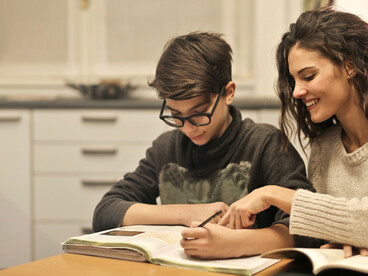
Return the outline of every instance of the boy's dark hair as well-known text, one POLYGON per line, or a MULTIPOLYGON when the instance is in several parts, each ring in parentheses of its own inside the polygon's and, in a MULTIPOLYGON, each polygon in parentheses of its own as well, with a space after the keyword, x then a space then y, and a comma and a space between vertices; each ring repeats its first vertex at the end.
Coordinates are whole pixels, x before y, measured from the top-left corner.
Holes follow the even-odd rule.
MULTIPOLYGON (((312 142, 323 130, 339 122, 335 116, 321 123, 314 123, 311 118, 306 106, 300 99, 295 99, 292 95, 295 85, 294 80, 289 72, 288 57, 291 48, 297 45, 301 48, 317 52, 322 56, 329 59, 332 63, 339 67, 344 66, 346 61, 350 61, 357 73, 350 80, 360 98, 361 107, 365 112, 368 118, 368 24, 359 17, 353 14, 335 10, 333 7, 329 7, 305 12, 299 16, 296 23, 291 24, 289 31, 284 34, 277 50, 277 65, 278 71, 277 92, 282 104, 281 111, 280 127, 286 137, 294 128, 294 124, 290 122, 290 118, 296 120, 297 135, 301 143, 301 132, 312 142)), ((287 144, 286 138, 284 145, 287 144)))
POLYGON ((163 99, 168 98, 176 100, 183 100, 193 98, 199 96, 205 96, 209 102, 211 93, 219 93, 223 85, 227 84, 231 79, 232 49, 222 37, 222 35, 217 33, 199 32, 194 32, 186 35, 176 37, 168 42, 158 63, 154 80, 149 82, 148 85, 156 89, 159 98, 163 99))

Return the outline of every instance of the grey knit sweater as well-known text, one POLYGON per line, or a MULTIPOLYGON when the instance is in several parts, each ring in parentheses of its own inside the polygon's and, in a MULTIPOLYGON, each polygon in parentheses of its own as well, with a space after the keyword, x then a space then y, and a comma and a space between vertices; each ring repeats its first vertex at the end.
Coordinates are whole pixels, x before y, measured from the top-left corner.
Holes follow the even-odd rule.
POLYGON ((368 143, 353 152, 348 154, 345 149, 341 139, 342 135, 342 128, 339 126, 334 126, 324 132, 322 136, 312 145, 308 171, 308 175, 318 193, 314 193, 303 190, 298 190, 293 199, 290 222, 290 234, 304 235, 329 240, 333 242, 368 248, 368 143))

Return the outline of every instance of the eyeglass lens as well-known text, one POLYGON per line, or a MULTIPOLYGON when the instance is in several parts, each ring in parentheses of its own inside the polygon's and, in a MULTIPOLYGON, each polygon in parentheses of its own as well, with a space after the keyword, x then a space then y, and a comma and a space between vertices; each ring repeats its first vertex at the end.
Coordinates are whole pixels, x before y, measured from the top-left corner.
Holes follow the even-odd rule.
MULTIPOLYGON (((210 119, 208 116, 202 115, 200 115, 196 116, 196 115, 187 119, 188 121, 194 125, 199 126, 201 126, 206 125, 210 123, 210 119)), ((184 119, 180 118, 171 117, 167 117, 163 119, 167 124, 180 127, 184 125, 184 119)))

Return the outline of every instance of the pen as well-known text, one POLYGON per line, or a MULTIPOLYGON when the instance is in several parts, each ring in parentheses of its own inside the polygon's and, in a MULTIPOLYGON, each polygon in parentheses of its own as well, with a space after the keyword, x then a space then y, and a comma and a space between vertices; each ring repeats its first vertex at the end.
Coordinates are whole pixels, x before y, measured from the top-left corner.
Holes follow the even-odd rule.
POLYGON ((199 225, 198 226, 198 227, 202 227, 209 222, 218 215, 221 214, 222 211, 220 210, 218 211, 214 214, 204 221, 199 225))

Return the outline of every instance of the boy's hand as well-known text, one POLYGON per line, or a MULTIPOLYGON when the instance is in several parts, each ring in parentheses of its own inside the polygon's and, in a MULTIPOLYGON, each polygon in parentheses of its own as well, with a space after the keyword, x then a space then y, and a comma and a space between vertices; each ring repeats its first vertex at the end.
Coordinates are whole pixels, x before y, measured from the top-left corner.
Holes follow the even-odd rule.
POLYGON ((220 258, 239 257, 241 254, 237 252, 240 249, 238 245, 239 240, 234 236, 234 230, 230 229, 229 228, 211 223, 206 224, 204 227, 197 227, 201 222, 194 222, 192 225, 193 228, 185 229, 182 233, 183 239, 179 242, 184 249, 185 254, 198 258, 203 259, 215 259, 220 258))
POLYGON ((266 201, 264 197, 267 186, 260 188, 253 191, 251 193, 230 205, 230 207, 226 214, 223 216, 219 222, 220 225, 225 225, 230 228, 236 229, 249 228, 254 224, 255 220, 257 214, 270 207, 270 204, 266 201))
POLYGON ((201 222, 205 220, 212 215, 218 211, 221 211, 221 214, 217 216, 213 219, 212 218, 211 223, 218 223, 222 216, 228 211, 229 207, 226 203, 222 202, 213 202, 215 203, 201 204, 190 204, 185 207, 185 214, 183 214, 183 218, 186 220, 182 223, 187 226, 191 226, 192 222, 195 221, 199 221, 201 222))

